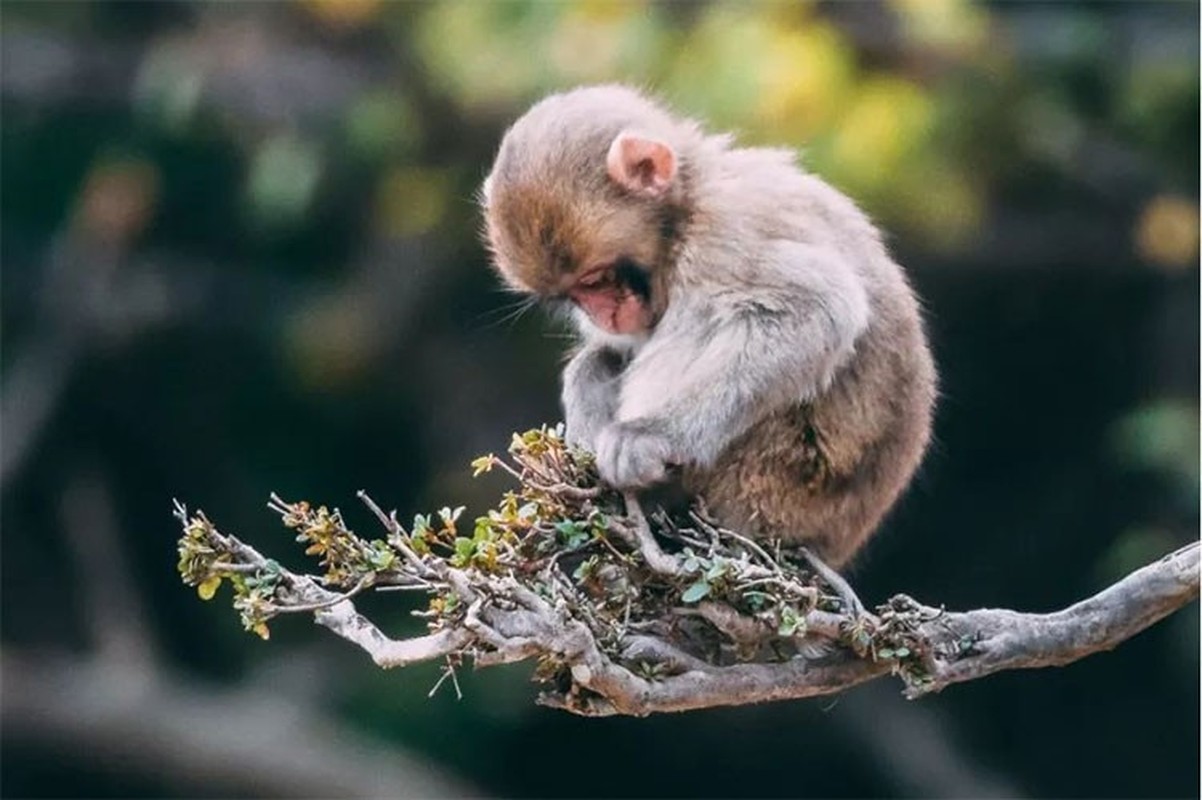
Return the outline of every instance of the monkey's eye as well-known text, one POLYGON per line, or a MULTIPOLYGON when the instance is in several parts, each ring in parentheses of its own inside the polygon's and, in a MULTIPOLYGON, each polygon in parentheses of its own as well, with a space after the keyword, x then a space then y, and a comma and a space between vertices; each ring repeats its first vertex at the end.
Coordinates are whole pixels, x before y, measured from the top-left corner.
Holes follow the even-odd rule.
POLYGON ((620 283, 644 301, 650 300, 651 290, 650 276, 648 270, 640 265, 628 259, 623 259, 615 265, 613 272, 614 279, 620 283))
POLYGON ((615 273, 612 266, 608 266, 595 269, 580 277, 577 282, 578 286, 585 289, 600 289, 615 283, 615 273))

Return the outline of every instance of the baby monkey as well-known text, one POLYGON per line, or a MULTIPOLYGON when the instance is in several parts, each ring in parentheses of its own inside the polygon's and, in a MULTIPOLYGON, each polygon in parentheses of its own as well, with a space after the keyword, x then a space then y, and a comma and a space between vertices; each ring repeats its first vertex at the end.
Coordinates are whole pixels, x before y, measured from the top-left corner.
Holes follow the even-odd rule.
POLYGON ((904 274, 883 247, 878 231, 847 197, 796 166, 789 150, 737 147, 729 135, 712 135, 630 88, 600 85, 553 95, 536 104, 507 131, 481 192, 487 241, 496 269, 512 287, 569 307, 583 340, 564 371, 562 396, 568 439, 596 453, 599 475, 617 488, 644 488, 677 476, 686 492, 701 497, 723 525, 761 539, 807 545, 831 565, 842 565, 861 547, 910 480, 928 443, 937 382, 917 302, 904 274))

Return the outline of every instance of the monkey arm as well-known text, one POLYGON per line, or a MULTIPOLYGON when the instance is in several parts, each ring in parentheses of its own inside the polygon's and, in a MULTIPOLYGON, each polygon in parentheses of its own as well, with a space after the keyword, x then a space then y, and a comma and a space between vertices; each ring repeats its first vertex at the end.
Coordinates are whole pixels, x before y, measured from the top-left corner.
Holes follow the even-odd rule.
POLYGON ((586 345, 571 358, 563 372, 562 400, 567 440, 594 451, 599 432, 614 419, 617 411, 621 381, 621 373, 628 356, 607 344, 593 342, 586 345))
POLYGON ((811 399, 826 388, 837 370, 851 358, 856 341, 869 324, 869 301, 862 278, 842 259, 829 251, 792 242, 777 242, 743 287, 698 287, 676 300, 646 347, 634 358, 623 380, 616 424, 607 430, 599 450, 622 451, 601 455, 615 476, 656 480, 655 469, 639 464, 662 456, 700 465, 711 465, 725 447, 769 411, 811 399), (621 439, 659 438, 637 446, 621 439))

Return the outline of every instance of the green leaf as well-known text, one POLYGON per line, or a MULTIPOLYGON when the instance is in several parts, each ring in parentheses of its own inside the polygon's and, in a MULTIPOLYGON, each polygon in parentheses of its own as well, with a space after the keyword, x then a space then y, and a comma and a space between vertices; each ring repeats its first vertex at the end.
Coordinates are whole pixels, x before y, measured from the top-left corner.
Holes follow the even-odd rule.
POLYGON ((779 636, 786 637, 791 637, 796 635, 799 630, 803 628, 803 620, 791 606, 784 606, 780 611, 780 620, 777 631, 779 636))
POLYGON ((757 612, 762 610, 773 601, 772 597, 764 592, 754 591, 747 591, 742 595, 752 610, 757 612))
POLYGON ((555 524, 554 528, 568 547, 574 549, 584 545, 591 539, 591 532, 577 521, 571 520, 564 520, 555 524))
POLYGON ((463 537, 457 537, 454 543, 454 552, 450 560, 451 566, 460 567, 466 566, 470 561, 476 550, 476 541, 463 537))
POLYGON ((459 506, 452 510, 448 507, 444 507, 438 511, 439 517, 446 527, 453 527, 465 509, 465 506, 459 506))
POLYGON ((385 570, 390 568, 394 564, 396 557, 395 553, 386 543, 381 540, 374 540, 371 542, 372 550, 368 560, 373 568, 379 570, 385 570))
POLYGON ((475 521, 473 532, 473 540, 479 542, 487 541, 492 538, 494 533, 493 524, 493 520, 489 517, 478 517, 475 521))
POLYGON ((695 603, 710 595, 711 588, 710 584, 703 579, 701 579, 692 584, 682 593, 681 598, 682 602, 689 603, 695 603))
POLYGON ((221 576, 217 575, 213 575, 206 579, 197 586, 197 592, 200 598, 205 601, 211 600, 215 595, 222 582, 221 576))
POLYGON ((721 579, 728 572, 729 564, 725 559, 716 559, 713 565, 706 571, 705 576, 707 580, 714 581, 721 579))
POLYGON ((573 578, 578 581, 582 581, 589 577, 593 574, 600 563, 598 557, 594 555, 583 561, 573 573, 573 578))

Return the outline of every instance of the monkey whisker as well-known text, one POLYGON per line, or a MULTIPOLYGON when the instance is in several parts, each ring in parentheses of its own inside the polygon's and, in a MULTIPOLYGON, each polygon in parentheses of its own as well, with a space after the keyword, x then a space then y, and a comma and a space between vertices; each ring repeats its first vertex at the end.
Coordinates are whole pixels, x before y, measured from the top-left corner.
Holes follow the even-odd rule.
POLYGON ((474 322, 482 324, 480 330, 492 330, 509 324, 513 324, 538 304, 537 297, 522 297, 516 301, 484 312, 477 316, 474 322), (491 316, 496 316, 496 319, 487 319, 491 316))

